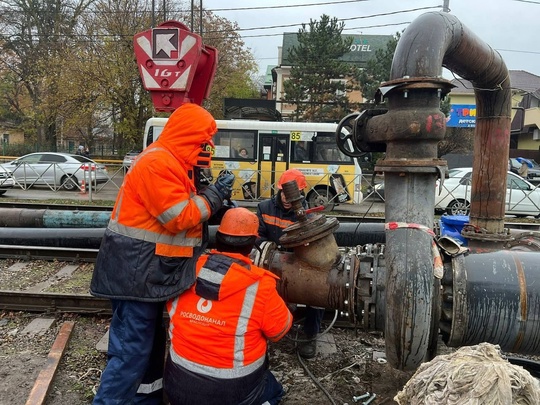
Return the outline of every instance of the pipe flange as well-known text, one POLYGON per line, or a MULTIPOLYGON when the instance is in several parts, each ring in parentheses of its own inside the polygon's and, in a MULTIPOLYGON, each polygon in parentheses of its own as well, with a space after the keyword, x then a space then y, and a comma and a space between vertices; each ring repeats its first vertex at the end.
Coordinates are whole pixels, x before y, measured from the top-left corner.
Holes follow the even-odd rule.
POLYGON ((396 172, 401 172, 429 173, 438 172, 436 173, 444 172, 447 168, 447 161, 440 159, 391 159, 385 158, 384 160, 378 161, 375 167, 375 171, 396 172))
POLYGON ((504 245, 505 249, 523 251, 529 251, 527 252, 536 251, 534 252, 540 251, 540 232, 525 232, 517 235, 513 235, 513 240, 509 241, 504 245))
POLYGON ((318 215, 319 218, 310 218, 308 221, 298 222, 288 227, 283 230, 283 235, 279 240, 281 245, 286 248, 290 248, 303 245, 321 239, 326 236, 334 233, 339 227, 339 222, 335 217, 329 218, 324 215, 318 215))
POLYGON ((377 91, 375 96, 377 100, 379 95, 384 97, 393 91, 396 90, 425 89, 441 89, 441 96, 448 94, 456 85, 452 84, 449 80, 441 78, 425 77, 404 77, 402 78, 396 79, 385 82, 382 83, 380 88, 377 91))

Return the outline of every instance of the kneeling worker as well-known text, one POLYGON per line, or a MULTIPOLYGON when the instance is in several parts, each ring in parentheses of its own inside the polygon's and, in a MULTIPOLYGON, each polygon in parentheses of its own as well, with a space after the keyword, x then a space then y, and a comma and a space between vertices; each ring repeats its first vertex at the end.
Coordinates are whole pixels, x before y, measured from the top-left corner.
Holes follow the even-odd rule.
MULTIPOLYGON (((262 201, 258 204, 257 213, 260 225, 258 230, 259 238, 256 242, 259 244, 264 241, 270 241, 276 243, 279 247, 279 240, 283 234, 283 230, 298 221, 291 204, 286 199, 282 189, 284 184, 295 180, 303 196, 308 185, 305 177, 303 173, 297 169, 289 169, 282 174, 279 179, 277 184, 278 192, 273 198, 262 201)), ((324 314, 324 309, 307 306, 303 328, 306 339, 299 345, 298 352, 302 358, 309 359, 315 357, 317 350, 317 336, 320 331, 321 324, 324 314)), ((307 209, 307 204, 305 199, 302 204, 305 209, 307 209)))
POLYGON ((284 394, 282 386, 268 369, 267 340, 278 341, 288 332, 292 325, 292 316, 276 289, 277 276, 252 264, 249 255, 257 239, 259 222, 255 214, 244 208, 233 208, 226 212, 216 234, 216 249, 198 259, 196 270, 197 277, 195 286, 166 304, 170 319, 169 335, 172 342, 165 369, 164 388, 171 405, 193 404, 218 405, 278 404, 284 394))

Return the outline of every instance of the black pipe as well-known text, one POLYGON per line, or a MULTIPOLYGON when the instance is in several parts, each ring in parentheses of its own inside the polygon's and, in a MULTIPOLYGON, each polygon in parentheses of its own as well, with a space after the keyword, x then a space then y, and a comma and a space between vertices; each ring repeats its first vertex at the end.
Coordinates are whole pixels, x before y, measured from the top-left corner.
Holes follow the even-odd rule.
MULTIPOLYGON (((442 280, 445 285, 452 285, 452 291, 444 294, 444 302, 452 308, 441 321, 441 330, 449 330, 443 326, 446 322, 452 324, 448 333, 443 333, 443 339, 452 347, 477 344, 481 342, 488 342, 499 345, 504 352, 535 354, 540 353, 540 274, 537 253, 505 250, 480 254, 471 254, 463 258, 454 258, 452 264, 452 283, 442 280)), ((446 271, 445 278, 450 275, 446 271)))
MULTIPOLYGON (((6 228, 0 228, 0 244, 34 246, 76 247, 87 248, 99 248, 105 229, 106 228, 19 228, 10 227, 6 228)), ((339 227, 334 234, 338 246, 352 246, 381 243, 385 243, 385 237, 384 224, 374 223, 340 223, 339 227)), ((218 226, 214 225, 209 226, 209 248, 215 247, 215 237, 218 226)))

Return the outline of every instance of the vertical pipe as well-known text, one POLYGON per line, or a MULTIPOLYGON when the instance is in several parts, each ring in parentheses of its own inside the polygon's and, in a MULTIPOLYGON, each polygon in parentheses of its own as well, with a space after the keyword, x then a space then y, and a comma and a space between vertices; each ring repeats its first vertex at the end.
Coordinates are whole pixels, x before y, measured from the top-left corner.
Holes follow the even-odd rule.
POLYGON ((441 75, 443 65, 473 84, 476 98, 477 114, 475 134, 470 223, 492 234, 501 233, 504 228, 504 224, 507 160, 509 153, 511 110, 511 90, 508 70, 501 56, 466 27, 454 16, 447 13, 425 13, 412 22, 400 39, 394 57, 391 70, 391 80, 405 77, 437 77, 441 75))
MULTIPOLYGON (((386 231, 386 262, 387 269, 386 288, 387 320, 385 325, 386 355, 390 363, 400 369, 415 369, 423 360, 429 344, 429 333, 425 333, 430 328, 433 275, 433 263, 431 255, 432 237, 426 232, 413 228, 403 228, 386 231)), ((385 186, 394 193, 387 193, 385 217, 390 221, 421 224, 431 229, 433 225, 434 191, 435 173, 421 175, 408 173, 404 176, 394 173, 385 173, 385 186)))
MULTIPOLYGON (((438 140, 434 127, 445 128, 438 114, 418 110, 422 102, 410 97, 419 89, 425 91, 425 106, 430 107, 434 100, 429 91, 444 88, 441 82, 442 66, 446 67, 473 83, 477 100, 477 124, 475 134, 475 158, 473 166, 472 195, 470 222, 491 234, 500 234, 504 227, 504 206, 506 187, 506 174, 509 144, 511 103, 508 71, 500 55, 477 37, 449 13, 425 13, 408 26, 398 43, 392 63, 388 93, 389 113, 371 118, 369 125, 372 133, 379 134, 370 136, 370 141, 387 143, 387 155, 382 164, 387 184, 386 205, 386 217, 388 221, 417 222, 427 226, 432 223, 434 199, 435 175, 429 175, 430 158, 435 161, 433 144, 438 140)), ((387 232, 387 287, 386 348, 389 361, 393 366, 404 369, 414 369, 419 365, 427 351, 429 318, 432 305, 432 258, 427 234, 405 228, 387 232)), ((438 165, 432 162, 433 170, 438 165)))

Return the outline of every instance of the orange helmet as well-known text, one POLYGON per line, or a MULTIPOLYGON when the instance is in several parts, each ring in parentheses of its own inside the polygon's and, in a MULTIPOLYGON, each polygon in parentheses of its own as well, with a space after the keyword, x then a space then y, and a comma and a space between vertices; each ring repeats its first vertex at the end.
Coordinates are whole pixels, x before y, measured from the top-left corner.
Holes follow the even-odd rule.
POLYGON ((289 169, 283 173, 279 179, 277 187, 281 190, 283 184, 291 181, 296 180, 297 184, 299 190, 303 190, 307 187, 307 183, 306 179, 304 175, 300 170, 296 169, 289 169))
POLYGON ((217 231, 225 235, 242 237, 249 236, 258 236, 259 221, 257 215, 245 208, 240 207, 238 208, 232 208, 226 211, 219 226, 217 231))

